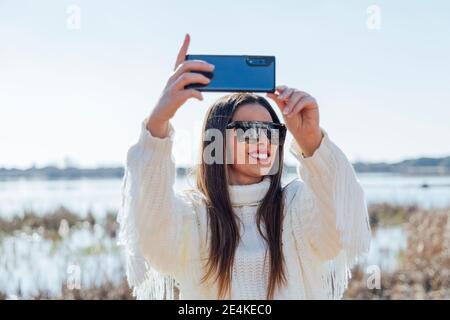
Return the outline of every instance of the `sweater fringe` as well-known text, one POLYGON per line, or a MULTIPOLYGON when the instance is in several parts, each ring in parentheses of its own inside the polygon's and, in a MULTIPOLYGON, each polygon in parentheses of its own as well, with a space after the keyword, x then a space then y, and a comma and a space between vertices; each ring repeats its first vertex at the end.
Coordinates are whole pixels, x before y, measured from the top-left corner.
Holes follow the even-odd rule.
POLYGON ((137 190, 129 190, 132 188, 137 188, 139 184, 131 182, 131 176, 126 169, 121 187, 122 203, 117 218, 120 227, 117 244, 123 248, 126 270, 126 276, 134 297, 140 300, 174 300, 174 294, 177 284, 175 280, 172 276, 162 274, 151 267, 143 255, 138 245, 138 238, 133 211, 134 200, 131 195, 136 194, 137 190))

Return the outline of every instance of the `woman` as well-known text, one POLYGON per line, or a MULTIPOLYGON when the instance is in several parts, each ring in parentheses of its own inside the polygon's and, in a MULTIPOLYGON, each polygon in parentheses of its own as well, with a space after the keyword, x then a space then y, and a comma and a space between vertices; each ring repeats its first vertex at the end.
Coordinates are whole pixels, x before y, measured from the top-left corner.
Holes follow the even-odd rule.
POLYGON ((192 83, 208 83, 210 79, 192 70, 213 71, 214 66, 202 61, 184 61, 190 41, 187 34, 179 52, 175 68, 154 110, 142 123, 140 138, 128 151, 123 188, 123 203, 118 219, 120 226, 120 244, 125 247, 128 280, 138 298, 173 299, 174 286, 179 287, 181 299, 340 299, 347 285, 351 267, 359 256, 369 250, 370 230, 364 193, 347 158, 319 125, 319 112, 317 102, 307 93, 284 86, 278 86, 276 92, 267 94, 281 110, 286 126, 280 123, 276 113, 265 98, 249 93, 231 94, 221 98, 209 108, 203 125, 201 152, 202 161, 196 169, 197 181, 195 189, 175 192, 173 188, 176 172, 171 153, 174 129, 169 121, 186 100, 193 97, 202 100, 202 93, 193 89, 184 89, 185 85, 192 83), (298 160, 298 177, 282 188, 283 148, 286 127, 294 137, 289 150, 298 160), (223 143, 211 153, 211 140, 211 133, 218 132, 224 137, 223 143))

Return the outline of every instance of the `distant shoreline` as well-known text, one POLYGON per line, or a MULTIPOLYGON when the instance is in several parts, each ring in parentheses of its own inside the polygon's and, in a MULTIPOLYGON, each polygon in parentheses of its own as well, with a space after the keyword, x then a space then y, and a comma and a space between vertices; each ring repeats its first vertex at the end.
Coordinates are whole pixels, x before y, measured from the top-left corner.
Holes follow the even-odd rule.
MULTIPOLYGON (((68 180, 75 179, 99 179, 122 178, 124 173, 124 167, 118 167, 79 168, 75 167, 60 168, 55 166, 46 166, 44 167, 31 167, 26 169, 8 168, 0 168, 0 180, 32 179, 35 180, 57 180, 64 179, 68 180)), ((357 173, 396 174, 410 176, 432 175, 441 176, 450 176, 450 156, 443 158, 421 158, 405 160, 397 163, 390 163, 380 162, 376 163, 362 162, 357 162, 353 163, 354 168, 357 173)), ((177 176, 186 176, 191 168, 187 167, 177 167, 177 176)), ((296 172, 296 167, 292 165, 285 165, 284 170, 286 174, 292 174, 296 172)))

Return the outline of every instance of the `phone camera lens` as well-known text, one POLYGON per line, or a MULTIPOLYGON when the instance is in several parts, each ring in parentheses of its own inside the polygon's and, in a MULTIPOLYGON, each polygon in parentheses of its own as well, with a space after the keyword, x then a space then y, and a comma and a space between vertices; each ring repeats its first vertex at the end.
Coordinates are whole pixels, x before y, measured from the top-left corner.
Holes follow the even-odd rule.
POLYGON ((252 65, 259 66, 264 65, 266 64, 266 60, 263 58, 249 58, 248 61, 249 64, 252 65))

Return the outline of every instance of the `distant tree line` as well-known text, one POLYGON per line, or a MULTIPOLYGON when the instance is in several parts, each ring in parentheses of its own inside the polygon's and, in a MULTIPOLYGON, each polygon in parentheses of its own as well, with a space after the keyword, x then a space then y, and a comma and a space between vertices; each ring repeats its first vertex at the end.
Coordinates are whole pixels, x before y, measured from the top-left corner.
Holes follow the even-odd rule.
MULTIPOLYGON (((93 179, 112 178, 122 178, 124 174, 124 167, 118 167, 79 168, 75 167, 59 168, 55 166, 49 166, 38 168, 34 166, 26 169, 8 168, 0 168, 0 179, 4 180, 24 178, 29 179, 47 179, 51 180, 60 179, 76 179, 89 178, 93 179)), ((442 158, 421 158, 404 160, 400 162, 394 163, 379 162, 375 163, 365 162, 357 162, 353 164, 356 172, 367 173, 388 173, 411 174, 427 174, 450 175, 450 156, 442 158)), ((191 172, 192 168, 186 167, 177 167, 177 176, 184 176, 191 172)), ((296 167, 284 164, 284 172, 287 174, 296 173, 296 167)))
POLYGON ((449 157, 439 158, 428 158, 424 157, 415 159, 408 159, 395 163, 377 162, 379 163, 357 162, 353 164, 356 172, 370 172, 412 174, 431 174, 446 175, 450 174, 450 155, 449 157))
POLYGON ((123 167, 110 167, 88 168, 90 169, 72 167, 64 168, 60 168, 53 166, 47 166, 40 168, 33 167, 26 169, 10 169, 0 168, 0 179, 30 178, 31 179, 69 179, 92 178, 119 178, 123 177, 124 171, 123 167))

